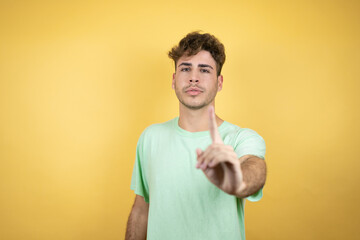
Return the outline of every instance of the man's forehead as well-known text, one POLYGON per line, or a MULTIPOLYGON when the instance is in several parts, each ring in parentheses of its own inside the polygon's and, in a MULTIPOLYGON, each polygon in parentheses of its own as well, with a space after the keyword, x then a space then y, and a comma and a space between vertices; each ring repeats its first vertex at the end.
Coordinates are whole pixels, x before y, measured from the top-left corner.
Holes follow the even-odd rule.
POLYGON ((202 50, 195 55, 190 55, 192 56, 186 55, 185 54, 181 57, 180 57, 177 63, 177 65, 181 64, 183 62, 189 62, 189 63, 193 62, 201 64, 208 64, 214 66, 216 65, 215 61, 211 55, 210 52, 202 50))

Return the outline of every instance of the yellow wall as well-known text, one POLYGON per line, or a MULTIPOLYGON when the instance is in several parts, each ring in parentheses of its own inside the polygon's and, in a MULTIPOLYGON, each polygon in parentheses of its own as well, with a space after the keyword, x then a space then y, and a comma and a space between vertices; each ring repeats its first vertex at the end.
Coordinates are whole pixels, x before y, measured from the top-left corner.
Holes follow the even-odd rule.
POLYGON ((264 197, 259 203, 246 203, 246 233, 248 239, 359 239, 359 209, 360 127, 360 3, 356 1, 167 1, 144 1, 0 1, 0 239, 9 240, 123 239, 127 218, 135 195, 129 188, 137 139, 146 126, 171 119, 178 114, 177 99, 171 88, 172 62, 167 57, 167 51, 190 31, 199 29, 215 34, 226 45, 227 59, 223 69, 224 89, 217 97, 217 113, 225 120, 258 131, 267 142, 268 179, 264 192, 264 197))

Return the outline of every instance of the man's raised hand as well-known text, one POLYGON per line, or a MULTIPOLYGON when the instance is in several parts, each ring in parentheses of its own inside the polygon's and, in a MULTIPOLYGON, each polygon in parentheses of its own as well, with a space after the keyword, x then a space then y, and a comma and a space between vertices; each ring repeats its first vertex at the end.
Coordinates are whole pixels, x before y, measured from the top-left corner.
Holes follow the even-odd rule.
POLYGON ((240 166, 240 161, 237 156, 232 146, 226 145, 223 142, 217 126, 216 119, 213 106, 209 106, 209 129, 212 140, 212 144, 204 151, 200 149, 196 149, 197 157, 197 163, 196 167, 201 168, 206 176, 211 182, 224 191, 230 194, 235 194, 239 188, 242 182, 242 174, 240 166))

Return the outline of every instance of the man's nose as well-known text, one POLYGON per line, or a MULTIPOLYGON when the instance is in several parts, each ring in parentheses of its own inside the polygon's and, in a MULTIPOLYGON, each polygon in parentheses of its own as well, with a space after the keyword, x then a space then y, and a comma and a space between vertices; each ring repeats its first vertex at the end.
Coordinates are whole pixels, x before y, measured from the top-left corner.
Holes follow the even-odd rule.
POLYGON ((198 75, 194 70, 190 77, 189 82, 192 83, 198 83, 199 81, 199 76, 198 75))

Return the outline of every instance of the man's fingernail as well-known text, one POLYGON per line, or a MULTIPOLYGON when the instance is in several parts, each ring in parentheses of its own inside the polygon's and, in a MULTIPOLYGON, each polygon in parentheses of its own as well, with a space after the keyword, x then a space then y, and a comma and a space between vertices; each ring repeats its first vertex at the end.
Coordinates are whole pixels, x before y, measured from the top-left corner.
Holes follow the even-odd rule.
POLYGON ((203 163, 201 166, 202 169, 205 170, 207 166, 206 163, 203 163))

